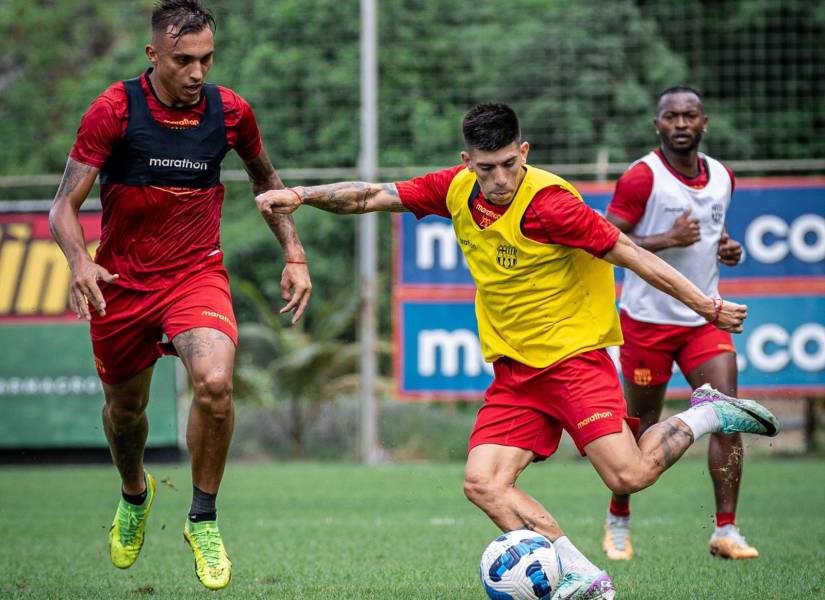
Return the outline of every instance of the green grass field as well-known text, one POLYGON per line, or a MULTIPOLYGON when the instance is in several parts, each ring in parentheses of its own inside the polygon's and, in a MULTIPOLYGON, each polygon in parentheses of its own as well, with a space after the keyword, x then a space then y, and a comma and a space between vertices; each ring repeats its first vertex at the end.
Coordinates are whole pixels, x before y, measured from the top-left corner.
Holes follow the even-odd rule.
MULTIPOLYGON (((477 574, 480 553, 498 531, 461 493, 462 465, 395 465, 371 469, 352 464, 230 464, 219 501, 220 522, 234 566, 233 584, 219 595, 224 598, 343 599, 485 599, 477 574)), ((752 562, 726 562, 710 557, 706 546, 712 527, 712 494, 703 461, 686 460, 634 500, 634 539, 637 557, 629 563, 607 565, 600 555, 601 532, 608 493, 585 461, 551 461, 531 467, 522 478, 523 487, 544 502, 584 553, 609 569, 619 589, 618 598, 753 599, 825 598, 825 467, 821 460, 761 459, 748 461, 738 523, 763 556, 752 562)), ((185 465, 158 465, 151 469, 160 483, 142 555, 133 568, 121 572, 110 565, 105 541, 117 498, 118 481, 113 467, 0 467, 0 596, 20 598, 179 598, 208 595, 194 577, 191 555, 180 534, 190 497, 189 475, 185 465)))

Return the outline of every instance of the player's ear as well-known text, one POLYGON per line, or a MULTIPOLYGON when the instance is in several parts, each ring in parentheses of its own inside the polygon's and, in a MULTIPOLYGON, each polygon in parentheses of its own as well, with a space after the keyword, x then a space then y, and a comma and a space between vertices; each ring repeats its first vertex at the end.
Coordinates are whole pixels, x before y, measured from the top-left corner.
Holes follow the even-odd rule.
POLYGON ((156 50, 152 44, 147 44, 145 47, 145 51, 146 55, 153 67, 157 67, 158 61, 158 55, 156 50))
POLYGON ((468 171, 473 172, 473 170, 472 165, 470 161, 470 157, 469 153, 465 151, 461 151, 460 156, 462 161, 465 165, 468 171))
POLYGON ((527 162, 527 155, 528 157, 530 147, 528 141, 523 141, 519 148, 520 153, 522 162, 525 163, 527 162))

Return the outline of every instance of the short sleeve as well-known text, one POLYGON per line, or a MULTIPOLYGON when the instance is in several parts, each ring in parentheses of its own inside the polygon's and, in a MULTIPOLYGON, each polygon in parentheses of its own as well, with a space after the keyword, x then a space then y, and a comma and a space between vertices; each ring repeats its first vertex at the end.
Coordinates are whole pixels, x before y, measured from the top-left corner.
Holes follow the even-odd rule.
POLYGON ((69 154, 70 158, 80 163, 97 168, 101 168, 111 154, 116 143, 122 138, 126 108, 125 93, 121 82, 111 87, 95 99, 81 119, 74 144, 69 154), (120 95, 116 86, 120 86, 120 95))
POLYGON ((639 222, 644 214, 647 202, 653 189, 653 172, 645 162, 638 162, 624 173, 617 182, 613 197, 606 211, 634 225, 639 222))
POLYGON ((541 224, 546 233, 547 242, 581 249, 601 258, 614 247, 620 234, 620 230, 568 190, 558 186, 552 186, 537 192, 528 209, 541 224))
POLYGON ((229 88, 219 87, 222 101, 224 105, 225 123, 229 134, 233 139, 234 148, 242 160, 247 161, 257 158, 263 147, 261 135, 255 115, 249 103, 241 96, 229 88))
POLYGON ((446 170, 429 173, 425 175, 395 184, 402 204, 419 219, 429 215, 436 215, 448 218, 451 216, 448 209, 446 200, 448 191, 453 178, 466 166, 460 165, 446 170))

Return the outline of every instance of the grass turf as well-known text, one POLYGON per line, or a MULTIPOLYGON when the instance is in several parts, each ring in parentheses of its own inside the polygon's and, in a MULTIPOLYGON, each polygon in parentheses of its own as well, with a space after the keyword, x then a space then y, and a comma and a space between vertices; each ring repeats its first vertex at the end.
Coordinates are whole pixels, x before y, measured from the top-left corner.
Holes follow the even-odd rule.
MULTIPOLYGON (((485 599, 477 573, 479 555, 498 530, 462 496, 462 465, 395 465, 376 468, 337 464, 229 464, 219 500, 220 524, 234 567, 233 580, 221 598, 346 599, 485 599)), ((603 517, 609 496, 593 470, 585 461, 551 461, 530 467, 521 478, 522 487, 546 505, 585 554, 612 573, 620 599, 773 598, 825 598, 825 464, 815 460, 756 459, 748 461, 740 503, 739 526, 763 554, 757 561, 728 562, 712 558, 707 551, 713 512, 712 492, 703 461, 687 460, 664 475, 660 482, 633 499, 635 560, 607 565, 600 552, 603 517)), ((113 467, 4 467, 0 472, 0 598, 186 598, 207 594, 194 577, 192 558, 181 533, 191 491, 187 466, 150 465, 160 485, 140 559, 130 570, 120 571, 109 563, 106 539, 117 500, 118 479, 113 467)))

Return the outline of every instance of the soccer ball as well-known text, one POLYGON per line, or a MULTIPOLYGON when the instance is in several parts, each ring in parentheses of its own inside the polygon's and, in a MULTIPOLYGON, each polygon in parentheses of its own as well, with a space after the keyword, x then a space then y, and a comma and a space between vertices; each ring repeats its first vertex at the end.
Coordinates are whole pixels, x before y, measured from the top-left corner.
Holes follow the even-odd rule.
POLYGON ((482 582, 489 597, 493 600, 538 600, 549 599, 556 589, 561 577, 561 567, 557 554, 549 540, 541 534, 524 529, 504 533, 489 544, 481 556, 480 574, 482 582))

